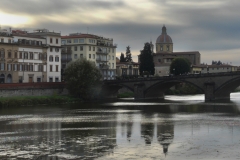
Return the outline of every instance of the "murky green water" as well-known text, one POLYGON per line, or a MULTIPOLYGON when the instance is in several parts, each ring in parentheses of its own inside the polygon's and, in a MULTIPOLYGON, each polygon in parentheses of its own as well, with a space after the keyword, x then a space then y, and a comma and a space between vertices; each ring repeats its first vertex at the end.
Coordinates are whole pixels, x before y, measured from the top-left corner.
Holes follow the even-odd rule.
POLYGON ((235 93, 231 95, 231 102, 204 103, 203 95, 189 96, 167 96, 165 101, 149 102, 136 102, 131 99, 127 99, 116 102, 103 102, 82 104, 78 106, 74 105, 50 106, 40 106, 0 110, 0 159, 37 159, 41 160, 68 159, 97 159, 101 160, 126 159, 138 159, 162 159, 171 160, 180 159, 184 160, 201 159, 240 159, 240 118, 239 114, 240 102, 240 93, 235 93))

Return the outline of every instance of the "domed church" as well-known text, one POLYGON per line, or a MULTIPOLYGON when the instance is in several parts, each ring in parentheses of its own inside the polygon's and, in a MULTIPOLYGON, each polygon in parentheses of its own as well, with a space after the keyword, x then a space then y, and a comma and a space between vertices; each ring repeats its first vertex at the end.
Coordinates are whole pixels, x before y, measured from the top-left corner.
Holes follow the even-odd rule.
POLYGON ((167 29, 165 25, 162 28, 162 33, 160 34, 156 40, 156 53, 153 54, 153 56, 155 67, 155 75, 162 76, 170 75, 169 74, 170 66, 173 59, 177 57, 181 57, 186 58, 190 61, 192 65, 200 65, 200 55, 199 51, 193 51, 177 52, 173 52, 173 43, 172 39, 167 33, 167 29))

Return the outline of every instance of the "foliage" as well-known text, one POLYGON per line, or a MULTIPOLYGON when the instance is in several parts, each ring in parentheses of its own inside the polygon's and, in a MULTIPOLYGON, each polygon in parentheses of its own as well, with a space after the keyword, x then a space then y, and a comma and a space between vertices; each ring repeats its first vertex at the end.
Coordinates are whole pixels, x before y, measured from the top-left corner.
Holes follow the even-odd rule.
POLYGON ((121 53, 120 60, 120 62, 125 62, 125 58, 123 53, 121 53))
POLYGON ((177 86, 176 84, 175 89, 170 89, 165 92, 166 95, 180 95, 178 94, 182 95, 195 94, 202 94, 201 90, 200 90, 194 86, 190 84, 180 84, 178 85, 177 86))
POLYGON ((219 60, 220 61, 216 61, 212 60, 212 65, 222 65, 223 63, 219 60))
POLYGON ((128 62, 132 62, 132 57, 129 45, 126 50, 126 56, 125 61, 128 62))
POLYGON ((65 70, 65 74, 67 86, 67 88, 70 94, 77 97, 84 99, 84 100, 96 98, 97 97, 100 90, 101 85, 101 81, 100 81, 102 77, 100 70, 96 67, 94 63, 85 59, 78 59, 75 61, 70 63, 65 70))
POLYGON ((0 100, 0 106, 1 108, 8 107, 25 106, 39 105, 44 104, 61 104, 66 103, 79 102, 79 99, 74 98, 69 96, 61 96, 57 95, 59 96, 31 96, 13 97, 1 97, 0 100))
POLYGON ((118 94, 118 96, 116 97, 121 98, 127 98, 134 97, 134 96, 133 92, 126 92, 124 93, 118 94))
POLYGON ((190 64, 189 60, 185 58, 179 57, 180 58, 175 58, 172 62, 170 66, 170 73, 176 75, 185 74, 190 72, 190 64))
POLYGON ((148 72, 150 75, 154 75, 155 71, 154 66, 153 57, 152 53, 153 54, 151 49, 151 45, 149 43, 145 43, 144 48, 141 52, 139 57, 140 59, 140 64, 139 68, 140 72, 140 75, 143 75, 144 72, 148 72))

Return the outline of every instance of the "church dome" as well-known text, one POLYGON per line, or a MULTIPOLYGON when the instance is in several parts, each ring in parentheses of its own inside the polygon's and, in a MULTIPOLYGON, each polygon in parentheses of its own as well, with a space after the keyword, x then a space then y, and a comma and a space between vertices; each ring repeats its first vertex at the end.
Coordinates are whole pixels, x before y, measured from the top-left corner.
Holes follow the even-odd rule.
POLYGON ((165 30, 167 30, 165 26, 163 26, 162 29, 162 34, 157 38, 156 43, 173 43, 171 38, 168 34, 167 36, 167 31, 165 30))

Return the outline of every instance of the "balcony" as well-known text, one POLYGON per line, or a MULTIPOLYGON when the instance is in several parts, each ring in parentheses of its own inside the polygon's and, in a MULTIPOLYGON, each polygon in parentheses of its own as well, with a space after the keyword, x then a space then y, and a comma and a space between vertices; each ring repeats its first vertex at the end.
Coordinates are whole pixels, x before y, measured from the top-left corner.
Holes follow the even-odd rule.
POLYGON ((101 65, 97 67, 100 69, 109 69, 109 66, 104 64, 99 64, 101 65))
POLYGON ((96 61, 99 62, 107 62, 109 61, 105 58, 96 58, 96 61))
POLYGON ((107 55, 109 53, 105 51, 97 51, 96 54, 100 54, 107 55))
POLYGON ((61 63, 67 63, 71 61, 72 61, 71 55, 65 55, 67 54, 61 56, 61 63))

